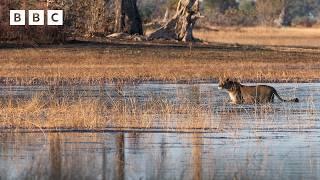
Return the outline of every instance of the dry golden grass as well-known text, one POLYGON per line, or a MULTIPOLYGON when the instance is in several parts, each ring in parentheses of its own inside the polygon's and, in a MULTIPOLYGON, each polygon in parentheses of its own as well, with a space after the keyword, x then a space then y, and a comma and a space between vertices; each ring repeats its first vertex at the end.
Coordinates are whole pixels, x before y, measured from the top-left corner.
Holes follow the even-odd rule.
POLYGON ((57 102, 48 104, 43 102, 40 97, 37 96, 29 101, 25 102, 11 103, 9 102, 1 106, 1 126, 5 128, 15 129, 16 128, 34 128, 34 129, 47 127, 54 128, 64 127, 65 128, 91 128, 98 127, 100 122, 102 121, 102 117, 99 112, 101 112, 98 108, 97 102, 93 101, 80 101, 76 103, 68 103, 64 102, 60 103, 57 102))
MULTIPOLYGON (((253 130, 258 129, 302 129, 315 127, 316 123, 315 107, 310 107, 306 110, 293 108, 290 104, 279 105, 274 108, 269 104, 263 105, 254 105, 248 108, 233 107, 222 105, 217 109, 213 109, 217 104, 211 103, 204 105, 193 103, 188 100, 176 104, 164 98, 159 98, 150 97, 141 103, 135 98, 119 97, 107 103, 106 104, 105 99, 94 98, 88 99, 80 98, 71 100, 67 97, 57 98, 44 95, 37 95, 29 100, 16 100, 10 99, 3 101, 0 107, 0 130, 26 129, 27 130, 50 130, 54 129, 59 130, 90 130, 94 131, 104 129, 139 129, 143 130, 154 129, 166 130, 205 131, 213 131, 234 130, 248 128, 253 130), (307 121, 297 118, 297 113, 302 115, 307 121)), ((314 103, 310 100, 309 104, 314 103)))
MULTIPOLYGON (((72 102, 66 98, 60 100, 56 99, 45 100, 41 95, 35 95, 32 99, 27 101, 7 100, 0 107, 0 129, 79 129, 93 130, 101 128, 115 128, 119 129, 126 128, 141 128, 172 129, 176 128, 181 129, 195 128, 193 129, 203 128, 213 128, 213 124, 209 127, 207 121, 201 121, 203 117, 208 116, 209 111, 198 106, 186 103, 177 106, 164 100, 159 100, 151 99, 141 104, 134 99, 124 100, 124 98, 112 101, 112 104, 107 105, 96 99, 89 100, 79 99, 72 102), (188 116, 178 124, 173 122, 178 120, 172 117, 178 114, 188 116)), ((216 129, 218 124, 214 124, 216 129)))
POLYGON ((320 47, 320 28, 283 28, 261 27, 250 27, 246 28, 222 28, 217 31, 199 30, 195 32, 195 36, 206 41, 210 42, 229 43, 233 43, 255 45, 290 46, 320 47))
POLYGON ((199 45, 191 48, 183 46, 167 46, 157 45, 151 46, 106 44, 108 45, 93 45, 89 46, 79 45, 67 45, 59 47, 54 47, 31 49, 0 49, 0 79, 3 84, 34 84, 38 83, 55 84, 63 81, 69 83, 100 83, 105 80, 144 81, 156 80, 167 81, 217 80, 221 76, 235 77, 244 80, 260 82, 287 82, 318 81, 320 76, 320 63, 319 59, 320 55, 320 51, 316 49, 301 49, 269 48, 261 49, 254 47, 237 47, 224 45, 210 46, 199 45))

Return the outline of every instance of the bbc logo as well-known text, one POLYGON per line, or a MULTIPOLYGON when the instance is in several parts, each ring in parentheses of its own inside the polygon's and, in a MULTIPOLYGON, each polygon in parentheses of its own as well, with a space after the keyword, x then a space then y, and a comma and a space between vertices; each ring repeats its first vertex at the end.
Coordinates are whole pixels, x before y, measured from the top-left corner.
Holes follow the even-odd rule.
MULTIPOLYGON (((39 26, 41 25, 45 25, 45 11, 43 10, 29 10, 28 13, 28 24, 31 25, 35 25, 39 26)), ((48 10, 47 13, 47 25, 52 26, 56 26, 63 25, 63 10, 48 10)), ((24 10, 10 10, 10 25, 14 26, 17 25, 26 25, 26 11, 24 10)))

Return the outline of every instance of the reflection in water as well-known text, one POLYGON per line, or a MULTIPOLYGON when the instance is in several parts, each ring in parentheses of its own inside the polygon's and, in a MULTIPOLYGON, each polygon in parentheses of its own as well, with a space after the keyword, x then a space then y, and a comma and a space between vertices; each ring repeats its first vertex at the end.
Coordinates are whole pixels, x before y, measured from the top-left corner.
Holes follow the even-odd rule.
POLYGON ((192 137, 192 149, 193 171, 193 179, 196 180, 201 180, 202 170, 202 139, 201 134, 193 134, 192 137))
POLYGON ((157 175, 156 174, 157 179, 164 179, 163 174, 160 172, 164 172, 166 168, 165 169, 166 163, 167 153, 167 149, 165 147, 166 141, 166 137, 162 137, 161 139, 160 146, 160 151, 159 166, 158 170, 157 175))
POLYGON ((62 177, 62 155, 61 149, 60 134, 50 134, 49 137, 49 150, 50 168, 50 173, 49 178, 52 179, 61 179, 62 177))
POLYGON ((319 178, 320 166, 319 152, 320 144, 317 140, 319 131, 311 133, 281 132, 277 133, 255 132, 243 132, 237 136, 227 133, 182 134, 164 133, 140 133, 137 137, 131 133, 99 133, 95 134, 81 133, 49 133, 47 137, 35 133, 22 134, 18 133, 4 133, 0 138, 1 149, 0 154, 0 179, 235 179, 315 179, 319 178))
POLYGON ((125 175, 125 144, 124 133, 120 133, 116 135, 116 161, 115 159, 116 164, 117 174, 116 179, 120 179, 118 180, 124 179, 125 175))
POLYGON ((107 161, 108 163, 107 158, 107 147, 104 143, 103 145, 102 158, 102 180, 107 180, 107 161))

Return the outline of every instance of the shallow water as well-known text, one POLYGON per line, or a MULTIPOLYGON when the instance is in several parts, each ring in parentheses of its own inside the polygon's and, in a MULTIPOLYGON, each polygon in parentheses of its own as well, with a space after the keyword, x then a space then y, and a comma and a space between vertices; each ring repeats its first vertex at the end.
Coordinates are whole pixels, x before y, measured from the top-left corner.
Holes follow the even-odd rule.
POLYGON ((302 133, 290 132, 263 132, 251 133, 247 132, 229 133, 177 134, 173 133, 70 133, 65 134, 49 133, 44 136, 38 133, 18 134, 1 134, 0 165, 1 179, 21 179, 25 178, 52 179, 171 179, 231 179, 235 177, 243 179, 319 179, 320 161, 319 162, 320 153, 319 130, 302 133))
MULTIPOLYGON (((125 85, 120 88, 112 84, 101 87, 65 87, 57 92, 57 96, 79 97, 92 98, 99 97, 107 101, 118 96, 130 98, 135 97, 141 102, 151 97, 163 98, 174 103, 188 102, 211 108, 214 115, 208 121, 220 121, 223 131, 196 133, 169 133, 165 130, 155 132, 136 132, 132 131, 122 132, 80 133, 73 132, 65 133, 0 133, 0 179, 135 179, 261 179, 319 179, 320 175, 320 125, 320 84, 270 84, 276 88, 282 97, 298 97, 301 103, 282 103, 277 100, 274 104, 262 106, 252 105, 231 105, 227 103, 228 97, 226 92, 217 90, 217 84, 199 84, 195 85, 173 84, 151 84, 125 85), (260 113, 261 109, 267 109, 267 113, 260 113)), ((1 97, 19 98, 26 99, 31 98, 34 94, 48 91, 49 87, 1 87, 1 97)), ((183 121, 184 116, 175 116, 175 121, 183 121)))
MULTIPOLYGON (((133 101, 137 104, 145 104, 155 99, 163 101, 171 105, 194 105, 203 109, 207 112, 203 118, 203 122, 214 124, 210 128, 236 129, 255 129, 272 131, 273 130, 279 131, 280 130, 289 131, 296 130, 315 129, 319 128, 320 98, 320 83, 310 83, 266 84, 276 88, 281 97, 285 99, 290 99, 294 97, 298 97, 301 103, 283 103, 276 99, 274 104, 254 105, 231 105, 229 102, 229 97, 226 91, 217 89, 217 84, 172 84, 150 83, 143 84, 129 85, 106 84, 102 86, 61 86, 52 88, 48 86, 14 86, 8 87, 4 86, 0 87, 0 96, 4 102, 13 99, 20 101, 31 99, 34 95, 48 96, 46 95, 54 96, 54 99, 69 99, 69 101, 75 101, 79 98, 83 100, 88 99, 96 99, 105 103, 109 104, 118 99, 130 102, 133 101)), ((152 126, 157 127, 168 127, 168 122, 172 122, 170 128, 176 128, 175 124, 188 121, 186 120, 191 116, 183 114, 170 114, 170 118, 153 120, 152 126)))

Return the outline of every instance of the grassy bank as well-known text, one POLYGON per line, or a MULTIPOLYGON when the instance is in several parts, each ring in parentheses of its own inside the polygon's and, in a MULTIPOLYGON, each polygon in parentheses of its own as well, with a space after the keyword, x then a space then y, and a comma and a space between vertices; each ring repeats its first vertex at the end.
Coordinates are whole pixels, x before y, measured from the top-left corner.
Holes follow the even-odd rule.
POLYGON ((216 28, 216 30, 198 30, 195 32, 195 36, 199 37, 199 38, 209 42, 229 43, 233 43, 255 45, 289 46, 312 47, 320 47, 320 28, 292 28, 294 27, 286 28, 258 27, 229 28, 220 28, 216 28))
POLYGON ((199 45, 191 47, 187 45, 129 45, 107 44, 92 45, 88 44, 72 44, 74 45, 52 46, 44 48, 8 49, 0 49, 0 80, 2 84, 53 84, 61 82, 86 84, 89 83, 100 83, 105 80, 142 81, 155 81, 153 80, 178 82, 181 81, 197 81, 201 80, 216 81, 222 76, 235 77, 244 81, 267 82, 302 82, 319 81, 320 73, 319 49, 299 49, 277 48, 273 47, 269 48, 250 46, 216 45, 199 45))

